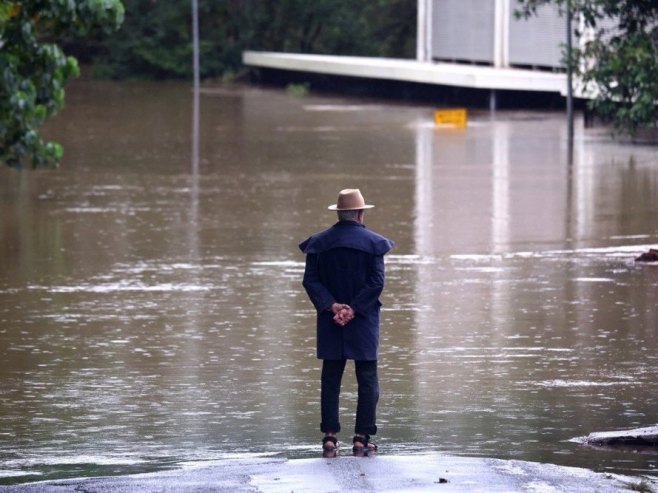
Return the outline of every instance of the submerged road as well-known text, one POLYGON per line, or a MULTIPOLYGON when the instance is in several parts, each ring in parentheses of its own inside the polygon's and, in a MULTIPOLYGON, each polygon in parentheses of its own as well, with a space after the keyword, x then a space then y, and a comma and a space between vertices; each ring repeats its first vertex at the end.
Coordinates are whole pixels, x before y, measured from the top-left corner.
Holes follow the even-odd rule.
POLYGON ((320 493, 354 491, 371 492, 413 492, 422 491, 445 492, 603 492, 654 491, 658 485, 658 478, 645 478, 597 473, 584 469, 518 461, 438 455, 414 455, 410 456, 386 456, 357 458, 348 456, 331 459, 310 459, 290 460, 274 458, 227 460, 207 466, 128 476, 70 479, 0 487, 1 492, 30 493, 45 492, 128 493, 151 492, 305 492, 320 493))

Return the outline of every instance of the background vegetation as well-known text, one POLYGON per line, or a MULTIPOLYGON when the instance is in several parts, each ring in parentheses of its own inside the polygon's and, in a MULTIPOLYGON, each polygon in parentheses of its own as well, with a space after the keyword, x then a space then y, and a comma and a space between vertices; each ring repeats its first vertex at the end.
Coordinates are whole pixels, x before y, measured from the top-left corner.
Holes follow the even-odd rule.
POLYGON ((574 49, 570 64, 593 97, 587 104, 593 111, 614 123, 619 131, 635 136, 639 129, 656 128, 658 121, 658 0, 519 0, 522 15, 533 15, 540 4, 554 3, 570 9, 583 23, 585 29, 578 33, 585 40, 574 49))
MULTIPOLYGON (((199 0, 202 77, 231 77, 240 70, 242 53, 245 49, 268 51, 397 57, 415 57, 416 0, 373 0, 365 1, 343 0, 199 0)), ((124 23, 119 35, 90 42, 80 42, 74 38, 67 40, 66 48, 84 61, 93 61, 95 75, 107 78, 191 78, 191 45, 190 41, 191 9, 189 1, 175 0, 123 0, 126 12, 124 23)))

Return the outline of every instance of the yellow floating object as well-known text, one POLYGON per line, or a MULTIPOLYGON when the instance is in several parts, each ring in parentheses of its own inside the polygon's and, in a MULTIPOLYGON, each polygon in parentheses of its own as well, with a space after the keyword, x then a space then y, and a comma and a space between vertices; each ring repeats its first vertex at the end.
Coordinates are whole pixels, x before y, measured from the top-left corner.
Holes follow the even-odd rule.
POLYGON ((454 108, 452 109, 438 109, 434 111, 434 120, 437 125, 448 125, 465 128, 467 121, 467 112, 465 108, 454 108))

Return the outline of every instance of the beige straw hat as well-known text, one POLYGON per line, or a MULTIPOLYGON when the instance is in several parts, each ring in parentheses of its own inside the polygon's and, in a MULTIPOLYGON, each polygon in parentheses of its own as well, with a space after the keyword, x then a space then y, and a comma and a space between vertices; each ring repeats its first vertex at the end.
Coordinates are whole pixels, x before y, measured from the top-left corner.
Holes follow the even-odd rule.
POLYGON ((368 209, 374 207, 374 205, 367 205, 359 189, 344 189, 339 192, 337 203, 328 207, 329 210, 343 211, 346 210, 355 210, 368 209))

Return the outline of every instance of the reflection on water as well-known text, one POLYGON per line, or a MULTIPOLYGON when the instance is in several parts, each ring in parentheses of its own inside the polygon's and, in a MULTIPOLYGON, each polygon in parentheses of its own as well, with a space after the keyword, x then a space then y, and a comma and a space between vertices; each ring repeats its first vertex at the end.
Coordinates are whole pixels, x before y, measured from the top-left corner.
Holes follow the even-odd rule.
MULTIPOLYGON (((3 483, 68 475, 124 473, 236 456, 274 454, 304 458, 318 455, 318 363, 314 356, 314 313, 300 285, 304 259, 296 247, 299 240, 335 221, 326 208, 340 188, 357 185, 377 207, 366 216, 368 225, 397 241, 396 250, 388 257, 381 358, 382 397, 379 413, 382 453, 429 451, 543 461, 613 471, 655 473, 657 456, 589 450, 569 440, 595 431, 655 424, 658 405, 656 307, 658 268, 634 265, 633 257, 658 241, 658 161, 652 148, 619 146, 595 135, 578 134, 573 165, 566 160, 566 128, 561 115, 513 113, 474 114, 466 131, 433 128, 430 108, 318 97, 295 98, 283 93, 245 88, 201 90, 198 150, 193 131, 194 96, 187 86, 172 84, 81 82, 69 91, 68 108, 47 128, 50 136, 66 144, 65 165, 56 172, 0 170, 0 479, 3 483)), ((347 441, 356 395, 355 382, 347 378, 343 398, 347 441)))

